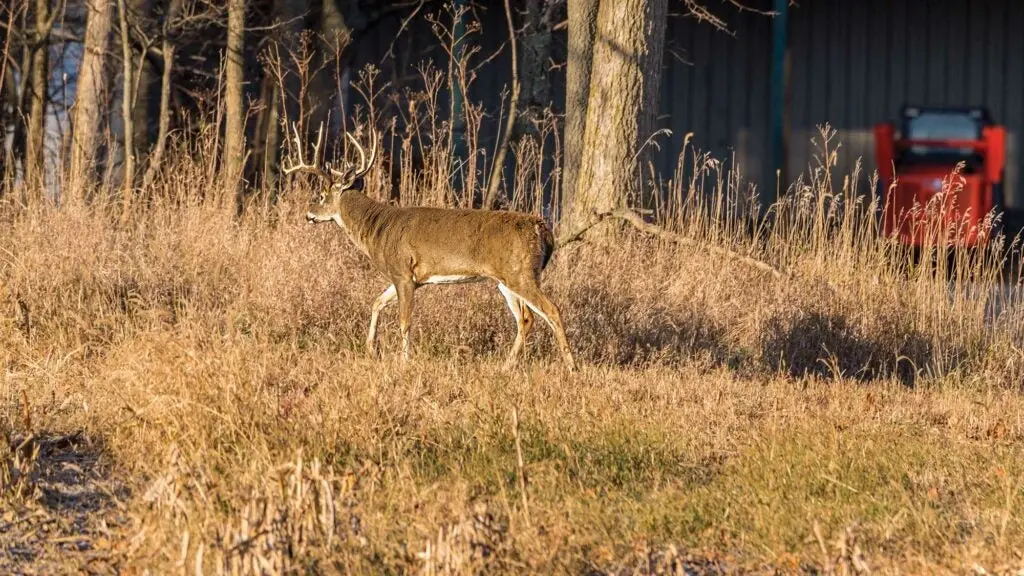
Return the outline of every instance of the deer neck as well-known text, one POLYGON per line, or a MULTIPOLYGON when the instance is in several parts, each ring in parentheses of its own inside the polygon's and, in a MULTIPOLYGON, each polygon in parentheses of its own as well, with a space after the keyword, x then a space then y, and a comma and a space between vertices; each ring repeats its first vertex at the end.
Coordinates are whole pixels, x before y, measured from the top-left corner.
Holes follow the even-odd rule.
POLYGON ((388 214, 394 210, 392 206, 373 200, 361 192, 347 191, 342 193, 338 201, 338 213, 351 239, 365 255, 371 256, 369 248, 374 245, 374 240, 379 237, 388 220, 388 214))

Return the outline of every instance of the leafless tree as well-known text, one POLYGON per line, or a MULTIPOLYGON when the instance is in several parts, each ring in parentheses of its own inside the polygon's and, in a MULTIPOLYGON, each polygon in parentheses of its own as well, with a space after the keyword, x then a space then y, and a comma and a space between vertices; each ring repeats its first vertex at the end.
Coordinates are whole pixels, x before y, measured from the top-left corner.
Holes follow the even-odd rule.
POLYGON ((228 36, 226 57, 225 108, 225 128, 223 161, 222 165, 225 193, 236 194, 239 189, 239 181, 244 164, 245 148, 245 114, 243 96, 244 70, 244 40, 246 0, 228 0, 228 36))
POLYGON ((133 61, 128 28, 128 16, 126 10, 125 0, 118 0, 119 25, 122 50, 122 106, 123 128, 123 168, 122 217, 127 217, 132 195, 135 171, 135 149, 134 142, 135 130, 133 108, 135 88, 133 69, 133 61))
POLYGON ((74 130, 72 142, 70 175, 68 179, 70 200, 80 200, 93 183, 99 136, 108 89, 105 69, 111 26, 113 0, 92 0, 87 2, 87 19, 82 62, 78 78, 74 112, 74 130))
POLYGON ((562 214, 567 215, 572 214, 580 163, 582 156, 584 134, 586 130, 586 115, 589 96, 594 42, 599 4, 599 0, 570 0, 567 5, 568 19, 568 50, 566 74, 566 117, 563 141, 564 141, 563 178, 562 182, 563 204, 562 214))
MULTIPOLYGON (((27 1, 13 2, 0 8, 4 30, 3 51, 0 60, 0 135, 4 140, 4 146, 0 146, 0 177, 5 177, 5 182, 10 183, 8 169, 14 170, 18 155, 23 145, 25 127, 20 108, 20 94, 15 77, 16 64, 12 55, 18 51, 24 36, 15 32, 16 22, 20 21, 21 29, 25 28, 23 19, 27 1), (12 128, 11 123, 13 123, 13 146, 9 149, 6 145, 7 131, 12 128)), ((1 195, 9 188, 0 186, 1 195)))
MULTIPOLYGON (((562 180, 562 213, 571 229, 583 225, 594 211, 606 212, 620 206, 634 182, 635 167, 644 142, 653 135, 653 116, 656 109, 669 0, 570 0, 567 4, 568 49, 566 87, 566 115, 562 180)), ((688 17, 729 33, 727 21, 702 0, 681 0, 688 17)), ((769 15, 774 13, 753 7, 743 0, 725 0, 722 4, 733 10, 769 15)))
POLYGON ((491 209, 495 203, 508 149, 517 121, 521 87, 519 73, 515 25, 513 21, 509 0, 504 0, 504 5, 508 28, 510 46, 512 86, 509 109, 503 135, 496 150, 483 202, 483 209, 491 209))
POLYGON ((143 178, 142 186, 144 191, 148 191, 162 163, 170 128, 171 112, 171 94, 177 44, 171 39, 172 29, 183 4, 183 0, 169 0, 161 29, 161 47, 159 55, 163 66, 161 77, 159 106, 158 111, 158 131, 152 153, 148 158, 148 165, 143 178))
POLYGON ((50 37, 56 16, 61 13, 63 8, 52 9, 50 0, 35 0, 32 5, 33 25, 25 27, 26 36, 23 40, 23 62, 27 65, 22 68, 22 105, 18 112, 25 115, 24 133, 15 136, 22 140, 24 149, 23 161, 25 181, 32 184, 27 189, 38 191, 43 190, 45 134, 45 122, 47 113, 50 69, 49 54, 50 37), (27 98, 27 106, 23 105, 27 98))
POLYGON ((614 2, 601 2, 598 13, 582 152, 570 222, 580 224, 596 212, 606 212, 620 207, 633 184, 637 156, 650 133, 657 104, 667 11, 667 0, 619 0, 614 2))

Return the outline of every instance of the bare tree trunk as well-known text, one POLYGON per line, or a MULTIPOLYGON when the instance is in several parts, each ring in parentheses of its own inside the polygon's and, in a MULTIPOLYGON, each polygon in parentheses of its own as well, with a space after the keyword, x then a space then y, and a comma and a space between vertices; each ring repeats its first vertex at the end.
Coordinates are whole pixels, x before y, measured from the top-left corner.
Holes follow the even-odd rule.
MULTIPOLYGON (((19 112, 16 108, 17 102, 16 86, 13 75, 5 70, 6 61, 0 63, 0 122, 2 126, 7 127, 12 119, 16 121, 16 117, 9 120, 6 108, 11 107, 15 114, 19 112)), ((0 198, 5 194, 12 179, 8 172, 14 165, 12 151, 4 142, 0 149, 0 177, 6 185, 0 185, 0 198)))
POLYGON ((276 80, 273 74, 265 70, 260 80, 259 99, 260 104, 253 123, 251 153, 246 171, 255 186, 259 189, 268 190, 272 185, 265 168, 272 155, 275 160, 277 156, 266 146, 269 134, 278 128, 271 123, 275 103, 273 99, 276 94, 274 89, 276 80))
POLYGON ((225 99, 225 110, 226 114, 223 161, 224 192, 229 195, 236 195, 240 189, 239 181, 244 164, 245 138, 243 89, 244 75, 244 33, 246 0, 228 0, 228 30, 225 99))
MULTIPOLYGON (((16 107, 17 101, 14 79, 14 74, 8 71, 9 61, 7 57, 0 59, 0 128, 0 135, 6 136, 6 132, 9 120, 7 114, 8 106, 16 107)), ((11 179, 7 171, 10 165, 10 154, 4 137, 4 142, 0 143, 0 183, 0 199, 7 192, 11 179)), ((11 5, 8 10, 3 48, 1 54, 8 55, 13 53, 12 46, 12 38, 14 30, 14 24, 16 9, 11 5)), ((15 109, 15 113, 20 112, 15 109)))
POLYGON ((599 10, 583 147, 571 221, 577 226, 589 219, 594 212, 606 212, 621 206, 635 182, 634 176, 640 146, 651 130, 657 104, 667 8, 667 0, 619 0, 614 2, 602 2, 599 10))
POLYGON ((509 0, 505 0, 504 4, 510 43, 512 88, 508 113, 503 135, 497 147, 493 161, 486 191, 483 200, 482 209, 492 209, 497 198, 498 188, 501 182, 508 148, 516 126, 520 95, 520 82, 518 64, 516 33, 511 11, 509 0))
POLYGON ((129 43, 128 22, 124 0, 118 0, 119 17, 123 64, 122 98, 123 138, 123 164, 122 219, 126 219, 131 203, 135 171, 134 165, 135 152, 134 139, 135 131, 133 109, 134 80, 132 51, 129 43))
POLYGON ((175 64, 176 45, 170 39, 170 25, 182 6, 183 0, 170 0, 162 28, 162 46, 163 66, 158 117, 158 132, 155 146, 148 160, 148 165, 143 178, 143 190, 148 191, 161 165, 166 146, 170 123, 170 106, 172 83, 172 76, 175 64))
MULTIPOLYGON (((13 110, 15 124, 12 145, 12 155, 14 162, 21 160, 24 169, 26 165, 26 145, 28 129, 28 97, 31 91, 29 83, 31 76, 31 71, 33 56, 30 43, 24 37, 20 43, 21 59, 18 68, 21 72, 20 78, 16 84, 14 91, 15 100, 13 110)), ((27 4, 20 16, 21 25, 20 29, 25 30, 29 28, 27 4)))
POLYGON ((146 195, 156 175, 161 166, 166 146, 170 123, 170 100, 172 84, 172 75, 175 58, 175 45, 165 40, 162 47, 164 66, 162 75, 159 110, 158 115, 158 132, 155 145, 148 159, 148 163, 142 186, 146 195))
POLYGON ((83 57, 77 84, 74 119, 74 131, 71 154, 71 166, 68 185, 71 201, 82 199, 94 180, 96 151, 100 143, 99 136, 103 103, 107 88, 104 70, 111 24, 112 0, 91 0, 86 3, 88 10, 83 57))
POLYGON ((521 54, 520 74, 522 90, 519 133, 523 134, 534 130, 531 123, 542 115, 543 109, 551 104, 551 86, 549 70, 549 62, 551 57, 552 35, 556 9, 560 3, 556 0, 527 0, 524 12, 525 23, 524 30, 520 40, 521 54))
POLYGON ((352 31, 340 6, 333 0, 323 0, 320 26, 321 38, 320 47, 325 65, 320 69, 315 71, 311 78, 310 86, 307 95, 306 109, 311 118, 310 128, 314 129, 328 120, 328 116, 332 111, 334 98, 338 97, 334 66, 325 64, 330 54, 340 58, 343 54, 334 54, 339 50, 344 54, 352 36, 352 31))
POLYGON ((270 87, 268 99, 265 137, 261 143, 265 151, 261 168, 264 181, 269 189, 276 187, 278 180, 278 154, 280 150, 281 135, 280 122, 280 87, 275 84, 270 87))
POLYGON ((29 91, 29 107, 25 162, 25 181, 27 190, 38 193, 37 199, 42 197, 45 187, 44 151, 45 147, 45 124, 48 96, 49 54, 49 35, 52 22, 50 18, 50 0, 35 0, 35 29, 33 37, 29 91))
POLYGON ((568 24, 568 49, 566 79, 566 121, 563 140, 564 148, 562 188, 562 216, 569 219, 572 215, 585 133, 595 35, 599 0, 569 0, 567 4, 568 24))
MULTIPOLYGON (((154 102, 159 81, 153 62, 141 51, 137 49, 136 60, 137 64, 134 69, 133 97, 132 108, 134 131, 133 141, 135 146, 135 163, 137 167, 144 165, 150 150, 155 143, 153 130, 157 113, 154 102)), ((154 11, 154 0, 127 0, 128 15, 135 20, 129 22, 133 28, 154 29, 152 16, 154 11)), ((147 44, 142 48, 149 48, 147 44)))
POLYGON ((252 175, 252 181, 259 188, 266 189, 269 183, 266 179, 263 168, 267 161, 267 156, 269 151, 266 147, 266 142, 269 131, 276 128, 269 123, 272 115, 275 76, 266 70, 261 79, 258 100, 260 104, 253 123, 251 153, 246 173, 252 175))

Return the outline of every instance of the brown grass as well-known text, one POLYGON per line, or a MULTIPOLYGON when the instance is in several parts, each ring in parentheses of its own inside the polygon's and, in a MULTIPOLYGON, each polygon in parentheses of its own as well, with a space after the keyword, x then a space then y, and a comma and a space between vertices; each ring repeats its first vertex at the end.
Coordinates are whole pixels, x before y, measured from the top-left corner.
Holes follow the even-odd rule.
MULTIPOLYGON (((164 573, 654 573, 659 570, 787 572, 871 569, 883 573, 1021 569, 1024 456, 1022 312, 1016 298, 999 302, 994 318, 989 287, 1007 276, 995 252, 938 258, 938 268, 921 264, 877 235, 874 204, 853 186, 833 187, 829 161, 771 210, 776 226, 753 235, 742 225, 747 203, 738 184, 690 150, 683 155, 711 185, 684 178, 666 186, 671 205, 658 207, 660 223, 682 235, 757 256, 790 272, 781 282, 702 252, 623 232, 616 244, 576 244, 557 253, 543 281, 562 311, 582 371, 565 374, 542 327, 537 327, 526 364, 510 373, 500 367, 514 335, 514 323, 492 286, 427 288, 417 293, 416 358, 404 369, 395 359, 399 347, 393 309, 383 316, 383 360, 367 359, 362 350, 370 303, 385 284, 336 228, 301 223, 308 187, 289 187, 276 205, 255 205, 240 219, 229 201, 195 192, 217 189, 201 144, 184 149, 127 223, 119 224, 111 204, 4 206, 0 228, 0 359, 3 363, 1 429, 15 447, 27 437, 50 441, 43 453, 0 452, 0 533, 31 544, 19 521, 52 514, 66 519, 46 542, 84 541, 73 550, 12 544, 0 552, 0 567, 49 557, 59 568, 164 573), (72 453, 85 455, 96 498, 81 506, 34 471, 72 453)), ((456 196, 428 176, 402 201, 446 203, 456 196)), ((536 182, 517 183, 514 206, 536 206, 536 182)), ((384 194, 387 173, 371 177, 373 194, 384 194)))

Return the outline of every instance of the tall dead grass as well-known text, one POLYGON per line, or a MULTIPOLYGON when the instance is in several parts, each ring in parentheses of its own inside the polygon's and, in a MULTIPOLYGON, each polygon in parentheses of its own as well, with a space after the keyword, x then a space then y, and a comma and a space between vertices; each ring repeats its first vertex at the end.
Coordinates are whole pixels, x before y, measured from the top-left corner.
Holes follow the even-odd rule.
MULTIPOLYGON (((653 572, 665 569, 798 569, 802 567, 955 568, 975 560, 997 568, 1024 545, 1024 529, 1015 512, 1024 470, 1022 314, 1017 296, 994 296, 993 286, 1019 283, 1019 273, 1006 271, 1001 244, 972 255, 933 246, 916 256, 886 240, 878 231, 879 201, 857 173, 836 183, 833 132, 824 129, 820 166, 767 209, 769 226, 749 225, 762 208, 725 166, 688 147, 654 207, 658 224, 680 235, 754 256, 788 272, 780 281, 701 251, 623 231, 614 244, 574 244, 558 251, 543 281, 559 306, 583 370, 575 377, 562 372, 544 328, 537 328, 526 363, 512 372, 500 369, 515 327, 493 286, 426 288, 417 293, 416 358, 404 369, 394 361, 399 344, 391 311, 383 320, 383 361, 365 358, 362 348, 370 304, 385 284, 336 228, 306 226, 301 217, 315 182, 287 182, 278 194, 259 194, 239 218, 233 199, 220 196, 213 138, 183 141, 126 221, 119 220, 117 198, 98 194, 92 204, 15 204, 22 195, 8 189, 0 215, 0 358, 4 366, 2 425, 13 436, 75 431, 97 439, 133 491, 122 507, 135 520, 114 537, 122 566, 197 573, 392 572, 456 573, 653 572)), ((398 173, 402 204, 466 205, 475 189, 450 186, 451 142, 426 94, 407 108, 419 120, 381 126, 385 140, 416 148, 424 168, 378 166, 369 177, 369 194, 386 199, 398 173)), ((544 213, 543 139, 517 149, 518 176, 503 201, 507 207, 544 213)))

